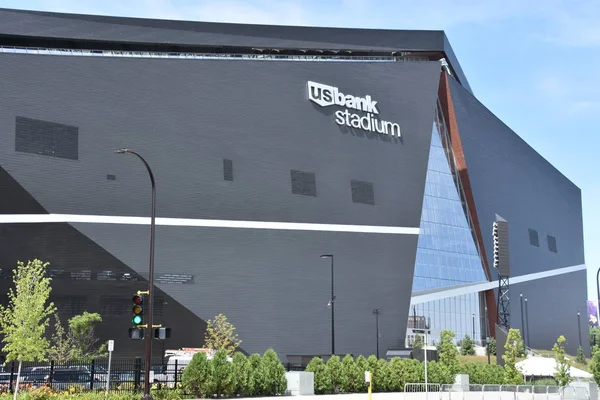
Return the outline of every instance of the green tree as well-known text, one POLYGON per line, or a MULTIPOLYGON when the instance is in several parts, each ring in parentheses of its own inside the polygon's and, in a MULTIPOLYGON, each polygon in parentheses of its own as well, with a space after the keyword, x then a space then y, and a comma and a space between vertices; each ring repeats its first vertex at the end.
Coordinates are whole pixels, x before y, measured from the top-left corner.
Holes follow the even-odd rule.
POLYGON ((361 377, 362 384, 357 387, 356 392, 361 393, 367 392, 368 386, 368 385, 364 380, 364 372, 368 370, 368 365, 367 360, 364 356, 360 355, 361 356, 358 356, 355 363, 358 371, 361 377))
POLYGON ((597 327, 591 327, 589 328, 589 332, 590 348, 593 350, 596 346, 600 346, 600 327, 596 326, 597 327))
POLYGON ((472 384, 495 384, 499 385, 504 383, 504 368, 499 365, 492 365, 477 363, 463 363, 460 367, 460 373, 469 375, 469 382, 472 384))
POLYGON ((248 381, 248 391, 250 396, 258 396, 261 394, 262 380, 260 368, 261 362, 261 356, 258 354, 253 354, 248 357, 248 362, 250 369, 250 373, 248 381))
POLYGON ((461 346, 461 355, 465 356, 468 355, 475 355, 474 343, 473 342, 469 335, 466 335, 463 340, 461 346))
POLYGON ((217 398, 226 397, 232 393, 235 386, 232 368, 231 364, 228 360, 227 352, 223 347, 216 352, 211 361, 211 379, 209 379, 211 384, 211 394, 217 395, 217 398))
POLYGON ((85 310, 83 314, 75 316, 68 320, 69 328, 69 338, 72 346, 71 359, 86 362, 93 358, 107 356, 106 344, 97 345, 98 339, 95 334, 94 325, 96 323, 102 322, 102 318, 100 314, 96 313, 90 313, 85 310))
POLYGON ((14 289, 10 288, 8 294, 8 306, 0 305, 0 331, 3 335, 2 343, 4 343, 3 351, 6 355, 6 361, 18 361, 18 369, 14 395, 14 399, 17 400, 17 395, 21 369, 23 361, 41 361, 46 359, 49 343, 45 336, 45 332, 51 316, 56 310, 53 303, 48 301, 51 290, 51 279, 46 276, 46 269, 49 264, 36 259, 25 264, 19 260, 16 268, 13 272, 14 289))
POLYGON ((587 360, 586 359, 585 354, 581 345, 578 348, 575 361, 578 363, 585 365, 587 364, 587 360))
POLYGON ((182 382, 183 387, 186 392, 192 394, 197 398, 207 397, 211 391, 211 378, 212 374, 211 367, 211 363, 207 358, 205 353, 196 353, 188 365, 183 371, 182 382))
POLYGON ((341 364, 339 356, 333 354, 329 359, 325 365, 326 367, 326 371, 329 376, 329 380, 331 385, 331 393, 338 394, 341 390, 341 364))
POLYGON ((520 350, 522 347, 522 342, 520 330, 516 329, 510 329, 508 333, 505 345, 505 352, 502 357, 505 363, 504 368, 505 371, 504 376, 506 384, 523 384, 523 376, 516 366, 517 359, 519 356, 520 350))
POLYGON ((331 382, 325 365, 323 361, 320 357, 314 357, 309 363, 306 368, 305 371, 314 373, 314 388, 315 394, 327 394, 331 393, 331 382))
POLYGON ((496 341, 493 337, 489 339, 489 343, 487 347, 486 345, 486 355, 496 355, 496 341))
POLYGON ((355 393, 360 391, 361 387, 365 385, 364 380, 364 375, 359 369, 351 355, 346 355, 343 359, 341 365, 341 389, 343 393, 355 393))
POLYGON ((424 365, 415 359, 402 359, 395 357, 388 363, 388 367, 387 369, 389 378, 388 389, 393 392, 403 392, 406 383, 422 382, 424 379, 424 365))
POLYGON ((415 339, 413 343, 412 348, 415 349, 419 350, 419 349, 423 348, 423 341, 421 335, 417 333, 415 337, 415 339))
POLYGON ((274 396, 284 394, 287 388, 287 381, 285 373, 285 369, 278 357, 276 352, 272 349, 268 349, 263 355, 261 360, 260 371, 261 375, 264 377, 262 391, 263 395, 270 396, 274 396))
POLYGON ((236 352, 232 358, 232 372, 235 380, 235 384, 233 392, 234 396, 245 397, 250 396, 249 384, 251 372, 250 365, 248 360, 244 354, 240 352, 236 352))
POLYGON ((208 320, 205 335, 205 340, 204 347, 216 351, 224 347, 228 355, 233 354, 242 342, 235 331, 236 329, 232 323, 228 321, 226 316, 222 314, 218 314, 213 320, 208 320))
POLYGON ((453 341, 455 335, 452 331, 448 330, 443 330, 441 333, 441 340, 439 346, 439 363, 446 367, 447 371, 453 382, 456 374, 459 368, 458 351, 453 341))
POLYGON ((64 364, 71 360, 71 356, 72 346, 68 336, 60 320, 58 313, 54 314, 55 320, 55 331, 53 334, 51 339, 52 343, 52 347, 49 348, 49 357, 54 361, 60 364, 64 364))
POLYGON ((594 380, 596 384, 600 385, 600 346, 596 345, 593 349, 592 352, 593 356, 590 365, 590 373, 592 373, 594 380))
POLYGON ((391 382, 389 380, 389 366, 388 362, 384 359, 377 359, 377 367, 375 375, 373 377, 373 390, 379 392, 386 392, 390 391, 391 382))
POLYGON ((570 366, 568 361, 566 357, 566 352, 565 347, 566 343, 566 339, 562 334, 557 340, 552 349, 555 355, 556 364, 554 377, 557 382, 558 386, 566 386, 572 381, 572 377, 570 375, 570 366))

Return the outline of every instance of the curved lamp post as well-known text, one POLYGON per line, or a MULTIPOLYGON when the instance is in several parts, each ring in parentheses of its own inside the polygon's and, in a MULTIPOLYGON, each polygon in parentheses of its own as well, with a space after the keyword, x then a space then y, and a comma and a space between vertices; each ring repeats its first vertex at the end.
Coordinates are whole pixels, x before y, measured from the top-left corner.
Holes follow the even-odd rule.
POLYGON ((147 400, 151 400, 150 387, 150 376, 152 349, 152 340, 154 335, 152 334, 153 324, 153 304, 154 258, 155 236, 155 202, 156 192, 154 176, 150 167, 144 158, 134 151, 127 149, 121 149, 113 151, 117 154, 130 154, 139 158, 143 163, 149 174, 152 189, 151 194, 151 222, 150 245, 149 270, 148 279, 148 297, 147 320, 147 325, 145 337, 146 344, 145 353, 144 376, 144 393, 142 399, 147 400))

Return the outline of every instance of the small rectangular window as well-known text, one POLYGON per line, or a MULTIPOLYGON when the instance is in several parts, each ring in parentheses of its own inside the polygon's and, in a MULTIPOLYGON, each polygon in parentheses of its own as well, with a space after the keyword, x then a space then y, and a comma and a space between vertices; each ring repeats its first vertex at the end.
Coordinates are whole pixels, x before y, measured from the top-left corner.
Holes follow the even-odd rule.
POLYGON ((116 176, 112 174, 107 174, 106 177, 107 180, 112 180, 112 181, 116 180, 116 176))
POLYGON ((353 180, 351 182, 352 201, 355 203, 359 203, 373 205, 375 205, 373 184, 369 182, 353 180))
POLYGON ((539 236, 537 231, 533 229, 529 229, 529 240, 531 245, 534 246, 539 247, 539 236))
POLYGON ((17 116, 15 126, 15 151, 74 160, 78 160, 78 127, 40 120, 17 116))
POLYGON ((223 162, 223 166, 224 180, 228 181, 232 181, 234 180, 233 175, 233 164, 232 160, 224 159, 223 162))
POLYGON ((292 192, 294 194, 317 197, 316 182, 316 178, 314 173, 299 171, 295 170, 291 170, 291 174, 292 192))
POLYGON ((548 248, 550 252, 557 253, 557 245, 556 238, 550 235, 547 235, 548 248))

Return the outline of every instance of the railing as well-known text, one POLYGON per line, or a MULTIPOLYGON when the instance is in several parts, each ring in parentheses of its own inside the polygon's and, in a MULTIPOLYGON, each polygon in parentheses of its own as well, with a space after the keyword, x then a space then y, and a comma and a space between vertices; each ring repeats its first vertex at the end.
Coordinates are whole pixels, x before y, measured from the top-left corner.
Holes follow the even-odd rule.
POLYGON ((450 384, 439 385, 435 384, 409 383, 405 385, 404 391, 408 400, 590 400, 589 392, 584 388, 567 386, 567 387, 536 385, 472 385, 450 384))
MULTIPOLYGON (((54 390, 99 391, 104 391, 108 380, 110 391, 139 391, 143 389, 144 373, 142 358, 112 359, 109 376, 107 359, 99 359, 86 362, 74 362, 60 363, 56 362, 36 363, 23 363, 19 383, 19 388, 49 387, 54 390)), ((180 387, 183 365, 178 365, 177 360, 173 363, 163 365, 161 361, 155 360, 152 364, 150 375, 150 382, 153 387, 172 388, 180 387)), ((17 362, 10 362, 0 368, 0 392, 12 392, 16 386, 18 367, 17 362)))

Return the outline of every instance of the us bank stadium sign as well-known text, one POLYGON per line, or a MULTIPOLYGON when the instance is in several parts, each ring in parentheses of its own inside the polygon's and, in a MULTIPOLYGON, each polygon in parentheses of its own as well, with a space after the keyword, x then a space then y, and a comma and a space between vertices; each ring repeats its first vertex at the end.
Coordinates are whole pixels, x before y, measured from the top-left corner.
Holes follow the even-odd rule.
POLYGON ((377 133, 401 137, 400 124, 379 119, 379 111, 377 107, 377 101, 373 100, 370 95, 360 97, 349 94, 345 94, 336 87, 310 81, 308 81, 308 92, 309 100, 322 107, 337 106, 345 109, 335 111, 335 122, 340 125, 377 133), (355 111, 361 112, 361 114, 355 113, 355 111))

